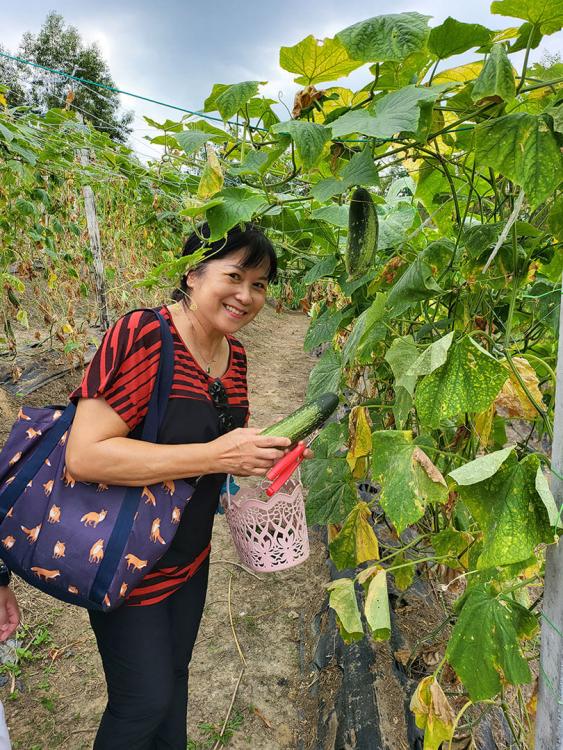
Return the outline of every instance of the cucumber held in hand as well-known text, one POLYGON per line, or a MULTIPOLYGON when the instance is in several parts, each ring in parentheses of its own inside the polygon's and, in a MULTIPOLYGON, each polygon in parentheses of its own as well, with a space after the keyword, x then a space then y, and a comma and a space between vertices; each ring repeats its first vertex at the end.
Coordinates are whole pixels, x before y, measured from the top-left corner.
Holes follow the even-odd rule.
POLYGON ((293 444, 307 436, 323 423, 332 413, 338 405, 338 396, 330 391, 321 395, 314 400, 307 403, 285 418, 262 431, 262 434, 279 437, 288 437, 293 444))
POLYGON ((377 248, 379 225, 375 206, 369 192, 365 189, 360 187, 353 192, 350 204, 347 248, 345 255, 345 264, 350 280, 355 280, 368 271, 373 264, 377 248))

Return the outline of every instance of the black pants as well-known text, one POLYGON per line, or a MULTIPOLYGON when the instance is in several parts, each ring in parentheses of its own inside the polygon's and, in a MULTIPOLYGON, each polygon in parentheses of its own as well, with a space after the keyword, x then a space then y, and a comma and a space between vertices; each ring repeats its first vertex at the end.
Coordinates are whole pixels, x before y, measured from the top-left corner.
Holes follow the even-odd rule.
POLYGON ((123 606, 110 613, 90 611, 90 621, 95 634, 105 673, 108 692, 108 702, 94 744, 94 750, 185 750, 187 743, 187 697, 188 667, 204 607, 209 567, 209 557, 195 574, 182 588, 160 603, 146 606, 123 606))

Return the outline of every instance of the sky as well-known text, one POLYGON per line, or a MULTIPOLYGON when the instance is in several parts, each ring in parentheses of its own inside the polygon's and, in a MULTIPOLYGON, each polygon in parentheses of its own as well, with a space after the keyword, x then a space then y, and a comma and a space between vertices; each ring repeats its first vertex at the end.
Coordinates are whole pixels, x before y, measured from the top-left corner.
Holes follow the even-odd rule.
MULTIPOLYGON (((118 88, 194 110, 201 109, 215 82, 232 83, 249 80, 267 81, 260 92, 276 100, 280 95, 291 110, 294 94, 300 87, 293 82, 293 76, 279 68, 280 46, 292 46, 311 33, 318 38, 327 37, 352 24, 376 15, 412 11, 432 16, 430 25, 439 25, 449 14, 460 21, 480 23, 494 30, 519 25, 521 21, 490 14, 487 0, 410 0, 367 0, 242 0, 238 3, 231 0, 162 0, 158 4, 151 0, 98 0, 94 3, 74 0, 24 0, 18 3, 6 3, 3 8, 0 44, 14 52, 25 30, 37 33, 48 11, 57 10, 68 23, 76 26, 85 42, 98 42, 118 88)), ((141 115, 147 115, 161 122, 167 118, 180 119, 182 113, 122 96, 123 108, 135 110, 134 146, 150 132, 141 115)), ((543 53, 563 52, 563 31, 543 39, 539 48, 531 53, 532 62, 541 59, 543 53)), ((338 84, 359 88, 370 79, 365 65, 338 84)), ((440 64, 443 69, 469 61, 471 52, 440 64)), ((520 63, 521 53, 512 57, 514 64, 520 63)), ((282 107, 275 107, 279 116, 284 116, 282 107)))

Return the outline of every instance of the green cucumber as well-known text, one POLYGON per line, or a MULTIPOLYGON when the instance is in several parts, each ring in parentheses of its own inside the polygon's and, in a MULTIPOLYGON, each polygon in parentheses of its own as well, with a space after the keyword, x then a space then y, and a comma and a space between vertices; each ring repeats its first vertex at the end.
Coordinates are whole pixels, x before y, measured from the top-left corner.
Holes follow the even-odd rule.
POLYGON ((262 431, 264 435, 290 438, 292 445, 307 436, 323 423, 332 413, 336 409, 339 400, 336 394, 328 392, 319 396, 314 400, 307 403, 285 418, 262 431))
POLYGON ((345 264, 350 280, 354 280, 360 277, 370 269, 374 261, 377 247, 379 226, 376 209, 370 194, 366 189, 359 187, 352 193, 349 212, 348 239, 345 257, 345 264))

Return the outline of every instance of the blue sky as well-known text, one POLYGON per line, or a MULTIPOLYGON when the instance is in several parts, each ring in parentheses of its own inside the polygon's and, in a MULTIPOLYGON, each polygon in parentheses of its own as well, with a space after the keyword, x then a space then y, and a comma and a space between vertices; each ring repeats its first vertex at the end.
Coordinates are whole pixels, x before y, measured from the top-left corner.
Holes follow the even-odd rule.
MULTIPOLYGON (((353 0, 244 0, 238 3, 228 0, 211 0, 206 3, 189 0, 164 0, 158 4, 144 0, 99 0, 87 3, 74 0, 32 0, 26 2, 4 4, 0 43, 14 51, 24 31, 37 32, 47 13, 53 9, 61 13, 67 22, 76 26, 86 42, 98 41, 118 87, 191 109, 200 109, 214 82, 231 83, 246 80, 269 81, 261 92, 277 100, 279 91, 290 109, 297 85, 293 83, 292 76, 279 68, 279 47, 293 45, 309 34, 321 38, 332 35, 351 24, 375 15, 415 10, 433 17, 430 25, 437 25, 449 15, 466 22, 478 22, 495 29, 521 25, 521 21, 490 15, 488 0, 416 0, 404 0, 369 2, 353 0)), ((123 107, 135 110, 136 138, 142 138, 146 127, 140 116, 146 114, 158 120, 181 117, 172 110, 122 97, 123 107)), ((563 33, 559 33, 543 40, 539 48, 532 53, 532 60, 539 60, 546 51, 552 53, 563 50, 563 33)), ((366 68, 362 68, 347 79, 341 79, 341 85, 361 87, 367 80, 366 68)), ((470 54, 446 61, 442 67, 451 67, 472 58, 470 54)))

